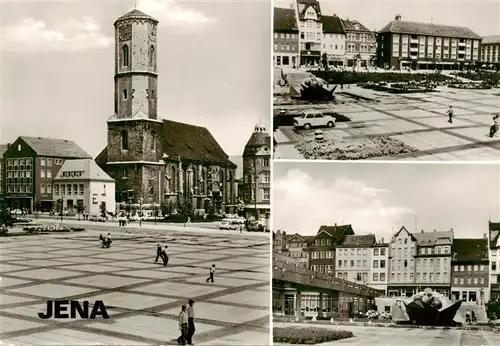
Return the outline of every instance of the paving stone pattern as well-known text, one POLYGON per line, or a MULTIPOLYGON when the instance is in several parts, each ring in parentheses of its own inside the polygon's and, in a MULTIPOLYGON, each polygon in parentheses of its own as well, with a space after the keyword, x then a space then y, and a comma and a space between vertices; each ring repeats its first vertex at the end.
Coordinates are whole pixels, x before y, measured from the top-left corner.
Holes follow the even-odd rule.
MULTIPOLYGON (((332 342, 323 343, 320 345, 327 346, 347 345, 354 346, 363 346, 367 345, 374 346, 458 346, 496 346, 500 345, 500 333, 493 331, 470 330, 448 329, 427 329, 376 327, 354 326, 324 325, 313 326, 305 324, 274 323, 275 327, 283 327, 323 328, 335 330, 345 330, 350 331, 354 334, 353 338, 339 340, 332 342)), ((287 344, 274 343, 274 346, 283 346, 287 344)))
MULTIPOLYGON (((352 122, 338 123, 336 128, 323 130, 325 139, 360 139, 376 136, 386 136, 398 139, 419 151, 413 153, 373 158, 379 160, 430 161, 500 161, 500 137, 489 138, 488 134, 494 112, 500 112, 500 89, 482 90, 462 90, 439 87, 440 92, 396 95, 353 87, 350 91, 375 99, 379 99, 380 103, 353 102, 331 106, 332 110, 350 117, 352 122), (448 123, 445 113, 450 105, 454 108, 455 113, 453 124, 448 123)), ((291 127, 281 127, 276 157, 282 159, 295 159, 298 153, 291 148, 305 137, 314 137, 314 130, 300 130, 295 133, 291 127)))
POLYGON ((269 241, 266 237, 252 237, 239 234, 224 234, 217 231, 197 233, 193 230, 172 232, 141 229, 140 232, 112 232, 113 243, 110 249, 101 248, 98 238, 100 231, 33 236, 0 238, 0 343, 13 344, 57 344, 62 345, 117 344, 122 345, 175 344, 179 335, 178 320, 181 305, 191 299, 195 299, 196 333, 193 340, 196 345, 268 345, 270 316, 269 241), (42 320, 37 315, 46 309, 46 299, 57 299, 88 301, 103 300, 110 316, 109 320, 95 319, 42 320), (154 263, 157 243, 168 244, 170 260, 167 268, 154 263), (214 284, 205 282, 213 262, 217 267, 214 284))

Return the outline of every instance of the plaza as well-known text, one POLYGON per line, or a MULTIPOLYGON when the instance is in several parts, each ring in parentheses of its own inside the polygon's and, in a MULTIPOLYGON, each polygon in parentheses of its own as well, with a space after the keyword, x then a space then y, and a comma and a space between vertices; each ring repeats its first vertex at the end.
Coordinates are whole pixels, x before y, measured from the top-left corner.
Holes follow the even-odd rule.
MULTIPOLYGON (((436 346, 470 346, 474 345, 495 346, 500 344, 500 333, 497 331, 473 330, 449 329, 438 328, 438 329, 413 328, 375 327, 344 325, 314 324, 279 323, 273 323, 277 327, 323 328, 335 330, 342 330, 351 331, 355 337, 320 344, 325 346, 342 345, 361 346, 365 345, 378 346, 398 346, 402 345, 413 346, 421 345, 436 346)), ((274 343, 275 346, 282 346, 287 344, 274 343)))
MULTIPOLYGON (((322 129, 325 140, 360 140, 371 137, 388 137, 399 140, 417 150, 411 153, 371 158, 381 160, 426 161, 469 161, 474 160, 489 161, 498 160, 500 152, 500 139, 496 137, 491 138, 487 135, 492 122, 493 113, 499 112, 500 93, 499 89, 481 90, 465 90, 437 87, 439 92, 429 93, 417 93, 397 95, 351 86, 345 87, 344 91, 379 102, 356 101, 337 92, 337 103, 320 106, 350 118, 351 122, 338 122, 333 129, 322 129), (455 113, 452 124, 447 122, 446 112, 449 106, 453 106, 455 113)), ((277 144, 275 157, 279 159, 298 159, 304 156, 295 149, 296 144, 308 138, 314 138, 314 130, 295 130, 290 126, 282 126, 274 133, 277 144)))
POLYGON ((197 345, 265 345, 269 343, 270 301, 269 258, 269 235, 233 232, 169 225, 149 225, 120 227, 109 224, 94 224, 68 220, 69 223, 92 229, 88 231, 30 236, 14 236, 1 238, 0 297, 0 343, 11 344, 117 344, 125 345, 176 344, 179 333, 178 316, 182 305, 194 298, 196 332, 192 342, 197 345), (46 309, 46 300, 100 301, 105 304, 110 319, 88 319, 42 320, 36 315, 46 309), (167 267, 154 262, 158 243, 168 245, 169 263, 167 267), (104 232, 111 232, 113 240, 112 248, 102 248, 97 237, 104 232), (206 279, 212 264, 216 264, 215 283, 207 283, 206 279))

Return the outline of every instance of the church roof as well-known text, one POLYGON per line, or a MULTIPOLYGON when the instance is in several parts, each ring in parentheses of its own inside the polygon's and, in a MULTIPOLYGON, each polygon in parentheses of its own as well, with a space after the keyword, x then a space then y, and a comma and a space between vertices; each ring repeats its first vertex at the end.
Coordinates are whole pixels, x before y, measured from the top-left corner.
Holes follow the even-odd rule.
POLYGON ((78 180, 105 181, 113 182, 116 180, 113 179, 101 168, 91 159, 77 159, 75 160, 66 160, 59 171, 54 180, 65 180, 69 179, 78 180), (82 175, 77 177, 63 177, 63 172, 82 172, 82 175))
POLYGON ((149 15, 148 15, 143 12, 136 9, 135 9, 131 11, 118 18, 115 22, 115 24, 120 21, 130 19, 149 19, 155 22, 158 22, 158 20, 157 20, 149 15))
MULTIPOLYGON (((162 136, 162 142, 161 147, 162 153, 174 158, 180 157, 182 159, 190 160, 210 164, 214 164, 236 168, 236 166, 218 143, 207 128, 184 123, 177 122, 169 120, 163 120, 163 132, 157 135, 162 136)), ((96 158, 96 163, 103 169, 108 161, 107 152, 107 148, 105 148, 96 158)))

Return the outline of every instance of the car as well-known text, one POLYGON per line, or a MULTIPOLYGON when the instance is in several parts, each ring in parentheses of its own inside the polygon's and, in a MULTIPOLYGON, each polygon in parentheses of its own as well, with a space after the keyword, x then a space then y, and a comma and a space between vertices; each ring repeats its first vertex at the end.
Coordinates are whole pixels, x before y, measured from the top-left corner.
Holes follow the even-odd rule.
POLYGON ((230 219, 223 219, 220 224, 219 227, 220 230, 235 230, 237 229, 236 225, 232 223, 230 219))
POLYGON ((101 222, 105 222, 106 220, 106 218, 105 218, 100 215, 96 214, 92 214, 88 216, 90 221, 101 222))
POLYGON ((335 126, 336 119, 329 115, 324 115, 323 113, 316 111, 309 111, 303 113, 299 116, 294 118, 294 128, 303 128, 307 130, 313 127, 327 127, 331 128, 335 126))

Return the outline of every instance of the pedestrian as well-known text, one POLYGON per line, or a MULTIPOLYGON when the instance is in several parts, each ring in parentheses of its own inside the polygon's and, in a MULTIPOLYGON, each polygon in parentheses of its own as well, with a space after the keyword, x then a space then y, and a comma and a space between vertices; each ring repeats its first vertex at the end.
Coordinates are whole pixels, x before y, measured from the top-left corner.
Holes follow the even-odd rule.
POLYGON ((469 311, 467 311, 465 317, 466 323, 470 323, 470 316, 469 311))
POLYGON ((475 313, 472 309, 471 314, 471 321, 472 323, 476 323, 476 318, 475 313))
POLYGON ((162 256, 162 248, 160 244, 157 244, 157 255, 155 261, 155 263, 157 263, 159 258, 163 257, 162 256))
POLYGON ((493 124, 490 128, 490 135, 489 133, 490 138, 492 138, 497 135, 495 134, 498 132, 499 126, 498 122, 499 120, 500 115, 498 114, 496 114, 493 118, 493 124))
POLYGON ((449 106, 449 108, 446 114, 447 114, 449 118, 448 123, 453 123, 453 120, 452 119, 454 114, 454 110, 453 110, 452 106, 449 106))
POLYGON ((186 309, 186 305, 182 305, 181 311, 179 315, 179 326, 181 333, 181 334, 177 339, 179 345, 186 345, 188 330, 188 315, 186 309))
POLYGON ((188 327, 187 340, 187 344, 192 345, 193 345, 192 340, 193 337, 195 333, 194 314, 194 300, 190 299, 188 303, 187 311, 188 315, 188 327))
POLYGON ((210 270, 210 274, 208 278, 207 277, 206 282, 210 282, 209 281, 213 283, 214 282, 214 278, 215 268, 216 267, 215 264, 212 264, 212 266, 210 270))
POLYGON ((169 256, 168 258, 167 249, 168 247, 167 244, 162 252, 162 256, 161 256, 163 260, 164 267, 166 267, 169 261, 169 256))

